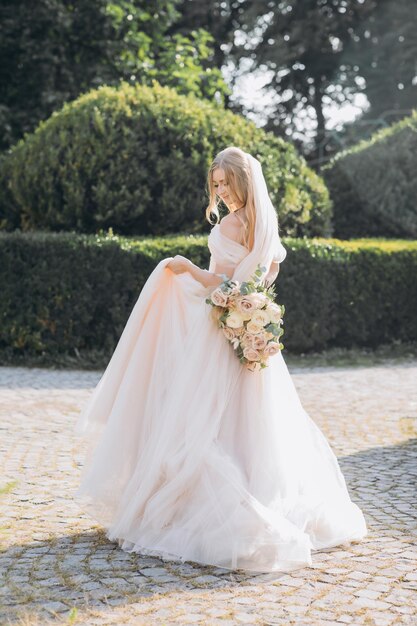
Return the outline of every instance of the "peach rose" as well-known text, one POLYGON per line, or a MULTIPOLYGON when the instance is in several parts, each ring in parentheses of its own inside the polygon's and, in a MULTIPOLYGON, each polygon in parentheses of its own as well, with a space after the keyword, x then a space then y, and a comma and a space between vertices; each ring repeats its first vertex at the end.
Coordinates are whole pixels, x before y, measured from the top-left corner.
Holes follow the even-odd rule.
POLYGON ((263 351, 265 357, 269 357, 274 355, 281 351, 280 350, 280 346, 279 342, 270 341, 267 345, 263 351))
POLYGON ((232 328, 238 328, 242 326, 243 326, 243 319, 239 312, 237 311, 231 311, 229 315, 227 316, 226 321, 226 325, 232 328))
POLYGON ((244 326, 240 326, 242 327, 234 328, 233 330, 236 337, 240 337, 245 334, 245 330, 244 326))
POLYGON ((250 297, 247 296, 237 297, 235 302, 237 310, 241 313, 245 320, 249 320, 256 309, 256 305, 255 304, 250 297))
POLYGON ((223 292, 220 288, 217 288, 212 292, 210 297, 214 305, 222 307, 226 307, 228 300, 228 295, 223 292))
POLYGON ((250 320, 246 326, 247 333, 248 332, 252 334, 256 334, 260 333, 263 329, 263 326, 262 326, 251 320, 251 322, 250 320))
POLYGON ((247 369, 253 372, 257 372, 261 370, 261 364, 258 362, 253 361, 246 364, 247 369))
POLYGON ((230 341, 235 338, 234 330, 231 328, 227 326, 226 326, 222 328, 223 333, 227 340, 230 341))
POLYGON ((256 350, 250 347, 246 347, 243 351, 243 356, 249 361, 258 361, 260 358, 260 353, 256 350))
POLYGON ((245 331, 241 334, 240 339, 240 340, 242 347, 252 347, 252 335, 251 335, 245 331))
POLYGON ((260 334, 252 335, 252 348, 253 348, 258 351, 263 351, 267 344, 267 340, 264 333, 258 333, 260 334))

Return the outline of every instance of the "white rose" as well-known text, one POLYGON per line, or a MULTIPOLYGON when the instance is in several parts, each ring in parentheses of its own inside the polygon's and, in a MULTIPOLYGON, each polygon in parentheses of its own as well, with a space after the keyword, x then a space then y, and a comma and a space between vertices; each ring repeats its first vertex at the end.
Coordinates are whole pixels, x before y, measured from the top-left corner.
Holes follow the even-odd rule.
POLYGON ((269 316, 269 318, 272 323, 277 323, 281 320, 282 314, 282 310, 280 306, 275 303, 269 304, 266 310, 269 316))
POLYGON ((232 328, 238 328, 242 326, 244 321, 242 317, 238 311, 233 311, 227 316, 226 321, 226 325, 232 328))
POLYGON ((252 295, 252 297, 253 301, 258 309, 260 309, 266 304, 270 302, 271 302, 270 298, 263 293, 261 292, 257 292, 252 295))
POLYGON ((257 310, 252 316, 252 317, 251 321, 263 327, 268 324, 270 320, 270 316, 267 311, 263 310, 257 310))

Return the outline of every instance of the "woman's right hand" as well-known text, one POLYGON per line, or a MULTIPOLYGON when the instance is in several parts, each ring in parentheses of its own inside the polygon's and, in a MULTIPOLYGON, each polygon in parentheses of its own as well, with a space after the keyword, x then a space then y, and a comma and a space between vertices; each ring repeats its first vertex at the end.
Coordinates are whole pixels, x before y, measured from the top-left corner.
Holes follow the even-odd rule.
POLYGON ((176 255, 172 260, 167 263, 166 267, 176 274, 180 274, 185 272, 190 271, 191 262, 186 258, 181 255, 176 255))

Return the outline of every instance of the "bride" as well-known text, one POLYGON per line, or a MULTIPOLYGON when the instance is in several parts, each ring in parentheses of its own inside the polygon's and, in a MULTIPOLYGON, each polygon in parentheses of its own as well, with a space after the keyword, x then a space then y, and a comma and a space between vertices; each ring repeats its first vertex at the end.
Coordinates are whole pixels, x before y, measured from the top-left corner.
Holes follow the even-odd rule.
POLYGON ((254 372, 244 367, 213 320, 206 299, 226 276, 241 282, 250 278, 259 264, 265 268, 263 283, 272 284, 287 253, 280 240, 276 212, 271 203, 259 161, 237 147, 228 147, 217 155, 208 172, 210 202, 205 216, 219 215, 217 204, 222 199, 230 212, 210 230, 208 244, 211 255, 208 271, 179 255, 161 260, 144 285, 106 369, 75 425, 75 432, 89 441, 80 484, 74 496, 85 511, 104 527, 109 540, 118 542, 122 549, 172 560, 188 561, 256 572, 289 571, 312 565, 312 551, 362 539, 368 532, 362 511, 352 502, 337 460, 324 435, 302 407, 281 352, 269 358, 268 367, 254 372))

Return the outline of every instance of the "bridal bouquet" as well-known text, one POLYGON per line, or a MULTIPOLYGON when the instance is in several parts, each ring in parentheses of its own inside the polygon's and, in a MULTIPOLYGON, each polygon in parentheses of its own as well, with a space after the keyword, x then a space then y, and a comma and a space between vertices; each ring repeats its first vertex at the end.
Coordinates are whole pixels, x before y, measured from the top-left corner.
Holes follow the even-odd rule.
POLYGON ((213 307, 212 313, 215 320, 229 342, 233 347, 238 358, 251 371, 256 372, 266 367, 269 357, 279 352, 284 346, 279 340, 284 331, 282 327, 285 307, 274 302, 275 296, 274 286, 266 287, 261 285, 262 274, 267 269, 258 265, 257 269, 249 281, 243 282, 234 281, 223 275, 225 279, 211 294, 205 301, 213 307))

